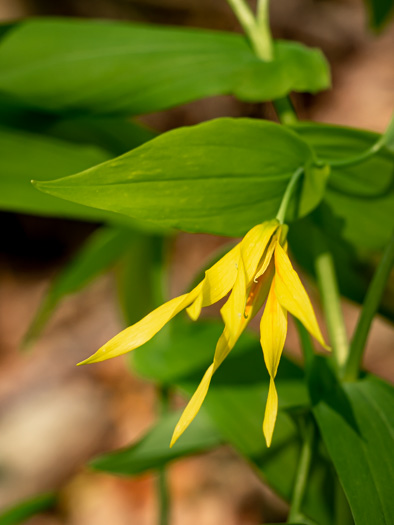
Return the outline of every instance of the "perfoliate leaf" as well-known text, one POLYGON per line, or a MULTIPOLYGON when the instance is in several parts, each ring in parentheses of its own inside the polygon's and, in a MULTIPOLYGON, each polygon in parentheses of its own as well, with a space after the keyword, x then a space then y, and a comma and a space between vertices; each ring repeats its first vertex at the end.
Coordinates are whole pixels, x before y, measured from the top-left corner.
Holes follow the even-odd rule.
MULTIPOLYGON (((328 235, 339 235, 346 241, 357 248, 380 250, 387 242, 391 235, 394 228, 394 215, 392 211, 394 207, 394 154, 383 147, 377 154, 367 160, 351 166, 332 168, 323 202, 327 204, 332 214, 325 214, 328 219, 331 215, 336 219, 335 232, 331 219, 325 223, 323 214, 320 218, 322 227, 328 235)), ((297 125, 293 129, 298 133, 313 147, 318 157, 326 161, 354 157, 361 154, 370 148, 379 138, 378 134, 350 128, 311 123, 297 125)))
POLYGON ((197 126, 181 128, 167 133, 122 156, 70 177, 48 182, 35 182, 36 187, 44 192, 82 204, 171 227, 193 232, 198 231, 235 236, 243 234, 253 226, 276 215, 284 192, 292 174, 299 168, 312 161, 313 155, 308 145, 293 132, 275 123, 248 119, 217 119, 197 126))
POLYGON ((293 42, 279 41, 275 43, 274 62, 265 62, 258 60, 244 36, 230 33, 135 24, 125 22, 61 19, 47 19, 24 20, 5 35, 0 47, 0 92, 28 106, 52 112, 72 112, 93 114, 141 114, 161 110, 208 96, 223 94, 234 94, 242 100, 257 102, 281 97, 293 90, 314 92, 328 88, 330 83, 328 66, 321 52, 293 42))

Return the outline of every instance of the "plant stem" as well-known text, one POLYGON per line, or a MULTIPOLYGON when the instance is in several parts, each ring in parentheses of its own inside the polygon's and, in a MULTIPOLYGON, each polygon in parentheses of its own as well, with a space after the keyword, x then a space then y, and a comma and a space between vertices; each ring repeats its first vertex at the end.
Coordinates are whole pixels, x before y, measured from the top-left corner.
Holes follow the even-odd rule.
POLYGON ((291 505, 287 521, 289 523, 294 522, 300 519, 301 507, 309 473, 313 452, 315 433, 314 423, 310 420, 305 422, 304 433, 304 440, 302 446, 301 453, 297 469, 292 498, 291 505))
POLYGON ((294 189, 296 184, 303 173, 305 168, 299 167, 293 174, 287 186, 280 205, 278 212, 276 216, 277 220, 282 224, 284 223, 288 206, 294 189))
POLYGON ((380 138, 373 146, 359 155, 352 157, 344 159, 338 160, 324 161, 332 167, 346 167, 355 165, 363 162, 378 153, 380 149, 384 146, 384 143, 380 138))
POLYGON ((294 318, 295 323, 298 333, 303 353, 305 365, 306 368, 311 364, 315 354, 311 339, 307 330, 298 319, 294 318))
MULTIPOLYGON (((247 3, 243 0, 227 0, 229 4, 244 30, 249 39, 258 58, 265 61, 271 61, 273 58, 273 48, 272 39, 269 27, 268 15, 264 17, 261 14, 261 21, 256 20, 254 15, 247 3)), ((264 0, 265 7, 266 13, 268 10, 268 4, 267 0, 264 0)))
POLYGON ((348 357, 349 349, 341 305, 340 296, 337 283, 335 268, 332 256, 319 237, 316 242, 317 248, 317 253, 315 257, 315 268, 319 287, 322 299, 325 316, 334 358, 336 365, 338 371, 342 371, 348 357))
POLYGON ((370 328, 375 314, 377 310, 392 268, 394 263, 394 233, 387 246, 369 287, 364 301, 361 313, 354 334, 351 345, 350 352, 345 369, 345 379, 350 381, 354 380, 358 377, 365 345, 367 341, 370 328))
MULTIPOLYGON (((166 467, 161 467, 158 471, 157 491, 159 498, 159 525, 168 525, 169 521, 170 499, 168 488, 166 467)), ((159 389, 160 410, 161 414, 167 413, 169 409, 169 389, 163 385, 159 389)))
POLYGON ((284 97, 274 100, 273 103, 274 107, 279 119, 282 124, 287 125, 293 125, 297 123, 298 119, 290 99, 289 97, 284 97))

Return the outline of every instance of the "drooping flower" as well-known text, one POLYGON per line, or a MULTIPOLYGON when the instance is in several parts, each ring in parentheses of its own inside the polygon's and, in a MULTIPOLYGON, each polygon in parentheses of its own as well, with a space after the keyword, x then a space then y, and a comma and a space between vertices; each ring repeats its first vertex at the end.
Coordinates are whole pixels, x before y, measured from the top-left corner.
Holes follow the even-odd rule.
POLYGON ((147 342, 169 321, 182 310, 186 309, 189 316, 194 320, 198 318, 202 308, 217 302, 231 292, 221 311, 224 324, 224 330, 217 343, 213 361, 205 373, 202 380, 183 413, 174 431, 171 446, 187 428, 198 412, 207 394, 212 377, 234 346, 245 328, 266 302, 261 321, 261 343, 265 361, 270 377, 270 382, 263 427, 266 443, 270 446, 278 409, 278 398, 274 381, 287 334, 287 311, 298 318, 305 327, 321 345, 327 348, 320 330, 309 298, 287 255, 287 226, 281 224, 275 219, 258 225, 251 229, 240 242, 205 273, 205 278, 190 292, 173 299, 153 311, 140 321, 116 335, 93 355, 80 364, 97 362, 121 355, 137 348, 147 342))

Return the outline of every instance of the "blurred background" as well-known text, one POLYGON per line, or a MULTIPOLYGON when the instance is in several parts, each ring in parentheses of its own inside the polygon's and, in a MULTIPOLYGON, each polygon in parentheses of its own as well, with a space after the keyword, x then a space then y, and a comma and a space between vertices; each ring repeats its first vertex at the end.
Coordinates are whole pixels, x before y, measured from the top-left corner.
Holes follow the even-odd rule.
MULTIPOLYGON (((126 445, 141 436, 156 418, 157 409, 156 387, 130 372, 126 357, 76 369, 75 364, 92 353, 124 326, 117 299, 114 275, 106 272, 82 291, 63 299, 33 347, 21 352, 21 344, 53 277, 81 246, 97 226, 89 223, 0 212, 0 381, 0 508, 5 508, 21 500, 46 491, 60 490, 60 498, 55 509, 30 519, 29 525, 152 525, 157 523, 156 476, 149 473, 129 480, 90 471, 84 464, 96 454, 126 445)), ((394 25, 389 23, 379 35, 370 31, 365 4, 360 0, 278 0, 271 3, 271 18, 274 37, 298 41, 321 48, 330 62, 333 78, 333 90, 315 96, 297 95, 292 99, 300 118, 383 131, 389 121, 394 101, 394 25)), ((285 520, 287 506, 266 487, 248 465, 229 448, 223 447, 211 452, 169 466, 169 487, 173 497, 171 525, 254 525, 285 520)), ((224 0, 0 0, 0 22, 35 16, 58 16, 111 19, 239 31, 238 24, 224 0)), ((276 119, 272 105, 240 103, 232 97, 222 96, 196 102, 175 109, 139 118, 150 127, 162 131, 222 116, 244 116, 276 119)), ((224 240, 204 235, 180 234, 172 239, 169 252, 171 281, 169 287, 171 296, 182 292, 207 258, 224 240)), ((393 380, 392 330, 384 321, 377 320, 373 326, 364 366, 389 380, 393 380)), ((358 308, 346 301, 344 306, 349 334, 357 319, 358 308)), ((287 347, 297 352, 295 337, 291 333, 287 347)))

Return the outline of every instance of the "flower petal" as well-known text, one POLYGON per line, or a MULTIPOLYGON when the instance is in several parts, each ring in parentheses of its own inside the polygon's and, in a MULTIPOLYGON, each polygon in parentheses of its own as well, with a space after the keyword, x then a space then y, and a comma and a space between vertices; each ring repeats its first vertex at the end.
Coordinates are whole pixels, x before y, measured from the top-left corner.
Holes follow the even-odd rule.
POLYGON ((173 445, 191 423, 197 414, 207 394, 214 371, 214 365, 212 363, 205 373, 203 378, 198 387, 187 406, 183 412, 176 426, 171 440, 170 447, 174 446, 173 445))
POLYGON ((127 328, 118 334, 100 348, 97 352, 87 359, 79 363, 79 365, 103 361, 126 353, 139 347, 148 341, 158 332, 162 329, 164 325, 183 309, 187 307, 195 298, 198 292, 196 287, 192 292, 175 298, 157 308, 137 323, 127 328))
POLYGON ((260 325, 260 339, 266 365, 268 372, 273 380, 276 375, 280 359, 286 339, 287 331, 287 312, 280 304, 276 295, 275 276, 272 283, 260 325))
POLYGON ((275 285, 276 275, 272 282, 270 290, 260 325, 261 339, 261 344, 267 369, 270 376, 270 384, 263 425, 263 430, 268 447, 270 446, 274 429, 278 408, 278 400, 274 381, 285 342, 287 331, 287 311, 280 305, 275 292, 276 287, 275 285))
POLYGON ((252 228, 244 237, 240 244, 242 257, 244 262, 246 277, 246 282, 249 283, 255 278, 257 269, 270 240, 272 236, 279 227, 279 223, 276 219, 269 221, 267 221, 252 228))
POLYGON ((278 397, 275 385, 273 380, 271 377, 270 381, 269 390, 267 399, 265 412, 263 424, 263 433, 265 437, 266 441, 267 447, 270 447, 272 440, 273 433, 276 421, 278 410, 278 397))
POLYGON ((175 429, 171 443, 171 447, 192 421, 197 414, 207 394, 211 379, 214 373, 219 367, 235 345, 238 339, 250 321, 256 314, 267 297, 268 291, 271 284, 273 273, 273 266, 270 266, 268 271, 262 277, 258 283, 252 282, 247 299, 247 293, 246 274, 242 256, 239 262, 238 276, 228 300, 222 308, 221 311, 225 326, 216 346, 213 362, 206 372, 200 384, 183 413, 175 429), (244 315, 247 310, 248 315, 244 315))
POLYGON ((284 249, 278 243, 275 251, 275 266, 276 272, 275 276, 276 290, 276 294, 280 304, 294 316, 300 320, 305 327, 316 339, 324 348, 329 349, 324 340, 317 322, 313 308, 308 296, 284 249))
POLYGON ((201 308, 213 304, 226 296, 233 286, 237 276, 240 253, 240 246, 238 244, 209 269, 205 273, 205 278, 198 286, 199 290, 199 294, 193 303, 186 311, 194 321, 200 316, 201 308))

